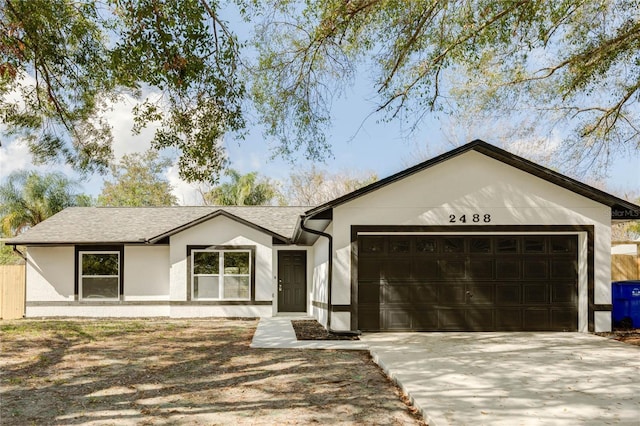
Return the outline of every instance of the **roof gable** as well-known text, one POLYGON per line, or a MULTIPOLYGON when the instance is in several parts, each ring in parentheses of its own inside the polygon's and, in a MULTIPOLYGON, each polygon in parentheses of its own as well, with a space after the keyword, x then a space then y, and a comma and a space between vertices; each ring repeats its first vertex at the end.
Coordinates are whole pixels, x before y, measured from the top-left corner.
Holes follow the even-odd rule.
POLYGON ((627 201, 611 195, 528 160, 480 140, 475 140, 469 143, 402 171, 305 212, 306 216, 310 219, 326 219, 331 217, 331 212, 333 208, 372 192, 448 160, 470 151, 475 151, 501 162, 602 204, 609 206, 612 210, 612 219, 622 220, 627 219, 640 219, 640 207, 627 201))

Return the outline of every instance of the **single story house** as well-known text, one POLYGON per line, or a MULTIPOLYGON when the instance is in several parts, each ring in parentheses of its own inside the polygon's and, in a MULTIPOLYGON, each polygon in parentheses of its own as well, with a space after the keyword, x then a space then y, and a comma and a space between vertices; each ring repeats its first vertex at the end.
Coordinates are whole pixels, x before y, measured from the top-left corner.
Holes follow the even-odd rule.
POLYGON ((425 331, 492 330, 607 331, 611 329, 610 249, 612 220, 639 219, 640 207, 481 141, 477 140, 317 207, 239 207, 68 208, 6 243, 27 247, 26 316, 131 317, 259 317, 290 313, 310 314, 332 330, 390 331, 405 330, 425 331))

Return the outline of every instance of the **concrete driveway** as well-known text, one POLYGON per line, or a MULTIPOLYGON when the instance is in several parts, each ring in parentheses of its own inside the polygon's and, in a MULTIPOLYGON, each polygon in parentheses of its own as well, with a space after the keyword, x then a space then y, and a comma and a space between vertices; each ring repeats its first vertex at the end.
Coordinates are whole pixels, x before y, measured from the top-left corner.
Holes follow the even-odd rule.
POLYGON ((362 339, 368 345, 375 360, 405 391, 424 415, 430 426, 455 425, 640 425, 640 348, 601 337, 578 333, 378 333, 364 335, 362 339))

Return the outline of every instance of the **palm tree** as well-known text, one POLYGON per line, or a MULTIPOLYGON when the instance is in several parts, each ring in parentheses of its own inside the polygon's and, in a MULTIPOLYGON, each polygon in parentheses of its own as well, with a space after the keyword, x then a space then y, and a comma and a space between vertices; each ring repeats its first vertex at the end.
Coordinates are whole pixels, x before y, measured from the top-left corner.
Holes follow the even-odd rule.
POLYGON ((73 191, 79 184, 60 173, 54 173, 40 174, 34 171, 17 171, 8 176, 4 184, 0 185, 0 217, 2 232, 4 236, 15 236, 67 207, 79 205, 91 205, 91 198, 85 195, 79 195, 73 191))
POLYGON ((259 179, 257 172, 254 172, 242 175, 234 169, 230 169, 225 173, 230 177, 231 181, 226 183, 220 184, 204 195, 205 204, 228 206, 261 205, 268 205, 278 193, 269 180, 259 179))

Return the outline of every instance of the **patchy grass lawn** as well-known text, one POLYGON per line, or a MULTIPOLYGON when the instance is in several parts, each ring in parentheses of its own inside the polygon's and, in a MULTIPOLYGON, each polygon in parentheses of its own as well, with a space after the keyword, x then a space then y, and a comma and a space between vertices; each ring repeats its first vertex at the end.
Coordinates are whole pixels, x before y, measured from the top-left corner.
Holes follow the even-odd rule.
POLYGON ((122 425, 303 424, 314 423, 367 424, 425 424, 406 404, 403 396, 363 351, 297 350, 250 349, 249 344, 257 324, 256 320, 206 319, 202 320, 25 320, 0 322, 0 425, 122 425))

